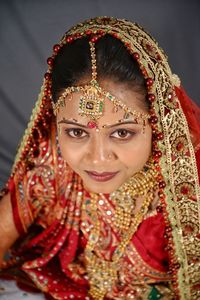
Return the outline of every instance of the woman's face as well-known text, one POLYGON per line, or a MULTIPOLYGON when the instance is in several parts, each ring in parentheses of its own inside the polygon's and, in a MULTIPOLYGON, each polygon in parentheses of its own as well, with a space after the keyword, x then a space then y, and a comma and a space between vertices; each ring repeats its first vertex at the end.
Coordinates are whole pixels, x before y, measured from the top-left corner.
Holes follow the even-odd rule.
MULTIPOLYGON (((114 191, 119 187, 133 175, 137 172, 141 170, 151 154, 152 131, 150 125, 147 123, 144 131, 142 121, 137 124, 131 119, 125 120, 121 123, 118 121, 123 119, 124 111, 120 109, 116 112, 113 111, 113 105, 109 100, 105 100, 103 116, 98 121, 99 132, 94 129, 87 128, 87 125, 90 120, 86 117, 80 116, 78 112, 80 93, 74 93, 72 100, 66 101, 66 106, 61 108, 57 116, 57 123, 59 127, 59 143, 62 155, 64 159, 67 163, 75 172, 79 174, 83 181, 85 187, 88 191, 98 193, 110 193, 114 191)), ((138 93, 131 90, 125 85, 108 80, 99 81, 101 87, 108 91, 117 98, 119 99, 129 107, 135 111, 148 113, 144 107, 144 97, 138 93)))

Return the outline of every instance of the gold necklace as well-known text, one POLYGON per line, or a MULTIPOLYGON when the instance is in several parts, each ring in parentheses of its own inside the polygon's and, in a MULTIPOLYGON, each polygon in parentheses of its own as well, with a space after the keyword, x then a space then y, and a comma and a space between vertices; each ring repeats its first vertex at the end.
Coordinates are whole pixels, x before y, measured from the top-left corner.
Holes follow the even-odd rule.
MULTIPOLYGON (((120 268, 120 259, 123 255, 126 249, 126 248, 144 217, 148 211, 150 203, 153 200, 155 183, 156 171, 150 164, 146 172, 142 171, 133 176, 129 181, 120 187, 118 191, 110 195, 111 198, 116 197, 116 204, 118 202, 122 203, 127 194, 132 197, 136 195, 142 195, 144 199, 140 209, 135 215, 131 222, 128 230, 126 230, 122 237, 121 241, 112 256, 112 260, 108 261, 98 255, 94 249, 98 242, 100 234, 100 222, 98 216, 97 202, 99 197, 98 194, 91 193, 91 215, 93 222, 95 225, 88 239, 88 242, 85 251, 86 267, 90 285, 89 295, 90 294, 94 300, 103 300, 106 293, 111 292, 114 285, 118 278, 118 272, 120 268)), ((119 218, 123 220, 124 214, 119 218)))

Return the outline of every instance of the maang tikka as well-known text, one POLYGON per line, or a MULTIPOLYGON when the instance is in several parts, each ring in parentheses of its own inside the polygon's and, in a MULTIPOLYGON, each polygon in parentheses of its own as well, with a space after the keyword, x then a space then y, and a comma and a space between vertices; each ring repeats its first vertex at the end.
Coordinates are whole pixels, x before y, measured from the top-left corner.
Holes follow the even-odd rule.
POLYGON ((79 115, 89 118, 90 120, 87 125, 88 128, 98 128, 98 119, 103 115, 105 99, 107 99, 113 103, 115 112, 120 109, 124 109, 124 119, 127 119, 127 116, 132 117, 137 124, 140 119, 142 122, 144 128, 149 117, 149 115, 144 113, 133 110, 126 106, 121 100, 117 99, 107 91, 100 87, 97 78, 97 65, 95 49, 95 43, 91 41, 89 43, 90 47, 92 70, 92 78, 89 84, 77 86, 73 86, 66 88, 62 95, 58 99, 56 103, 52 103, 54 113, 56 116, 61 107, 65 107, 66 103, 66 100, 72 99, 72 97, 68 99, 66 98, 71 95, 77 92, 81 93, 79 104, 79 115))

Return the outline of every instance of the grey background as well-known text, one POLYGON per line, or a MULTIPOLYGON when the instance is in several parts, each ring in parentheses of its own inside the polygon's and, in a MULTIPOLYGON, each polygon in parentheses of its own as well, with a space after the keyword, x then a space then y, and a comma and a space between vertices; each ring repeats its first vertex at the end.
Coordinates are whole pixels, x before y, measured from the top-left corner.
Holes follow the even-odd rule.
POLYGON ((87 18, 103 15, 125 18, 140 24, 153 35, 168 55, 172 70, 180 76, 183 84, 188 93, 200 105, 200 84, 199 80, 200 68, 200 0, 194 0, 72 0, 0 0, 0 187, 7 179, 14 159, 16 148, 25 128, 40 89, 43 75, 47 67, 46 62, 47 57, 51 55, 52 47, 71 26, 87 18))

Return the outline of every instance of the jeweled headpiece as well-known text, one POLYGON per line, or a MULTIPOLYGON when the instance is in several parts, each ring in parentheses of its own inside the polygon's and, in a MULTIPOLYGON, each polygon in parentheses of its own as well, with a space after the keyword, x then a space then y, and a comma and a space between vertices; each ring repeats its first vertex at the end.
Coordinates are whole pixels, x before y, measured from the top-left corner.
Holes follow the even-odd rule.
POLYGON ((144 113, 133 110, 128 107, 118 99, 100 86, 97 80, 97 68, 95 48, 95 42, 90 41, 91 60, 92 64, 92 78, 89 84, 82 86, 72 86, 67 88, 58 99, 57 103, 52 103, 54 113, 56 116, 60 108, 65 106, 67 98, 74 93, 78 92, 82 94, 80 98, 79 107, 79 114, 82 116, 88 117, 92 120, 88 123, 88 127, 97 127, 97 120, 102 116, 104 107, 104 102, 106 98, 114 104, 114 110, 123 109, 125 113, 124 115, 124 119, 131 117, 133 117, 137 124, 139 120, 142 120, 143 125, 145 126, 146 122, 150 115, 144 113))

